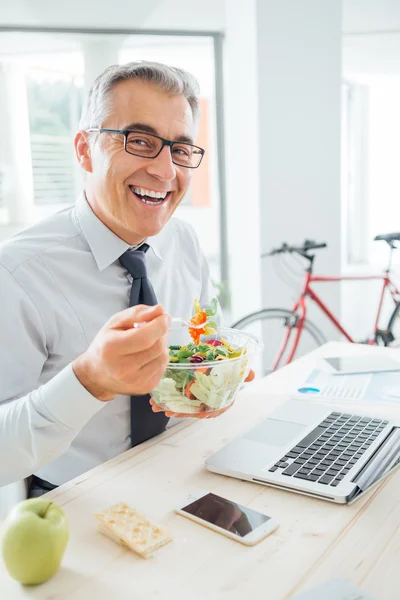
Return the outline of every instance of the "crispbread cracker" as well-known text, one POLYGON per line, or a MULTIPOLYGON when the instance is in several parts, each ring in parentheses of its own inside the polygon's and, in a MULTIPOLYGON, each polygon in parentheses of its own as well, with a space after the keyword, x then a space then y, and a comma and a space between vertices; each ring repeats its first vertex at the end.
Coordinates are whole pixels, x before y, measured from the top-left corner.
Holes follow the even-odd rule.
POLYGON ((115 540, 127 546, 132 550, 145 558, 151 555, 153 551, 172 540, 171 536, 167 531, 162 529, 153 523, 146 517, 130 507, 126 503, 121 502, 94 515, 101 524, 100 531, 115 540))

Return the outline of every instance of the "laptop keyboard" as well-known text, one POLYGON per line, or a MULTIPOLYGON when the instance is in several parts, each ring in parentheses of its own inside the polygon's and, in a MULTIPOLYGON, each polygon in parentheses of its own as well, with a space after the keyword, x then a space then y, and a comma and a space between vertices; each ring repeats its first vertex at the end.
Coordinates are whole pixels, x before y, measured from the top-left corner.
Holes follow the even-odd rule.
POLYGON ((269 471, 273 472, 278 471, 283 475, 331 486, 336 487, 388 424, 389 421, 336 412, 332 412, 313 430, 302 440, 279 460, 269 471))

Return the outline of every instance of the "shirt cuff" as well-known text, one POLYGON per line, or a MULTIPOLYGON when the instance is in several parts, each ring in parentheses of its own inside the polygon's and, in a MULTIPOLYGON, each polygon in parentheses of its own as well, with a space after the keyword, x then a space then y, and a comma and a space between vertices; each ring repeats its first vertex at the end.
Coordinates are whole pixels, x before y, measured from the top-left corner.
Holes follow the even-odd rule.
POLYGON ((57 421, 71 429, 82 428, 90 419, 95 414, 105 406, 105 403, 99 400, 91 394, 80 382, 73 371, 72 364, 70 364, 49 381, 38 389, 35 403, 46 409, 52 416, 57 421))

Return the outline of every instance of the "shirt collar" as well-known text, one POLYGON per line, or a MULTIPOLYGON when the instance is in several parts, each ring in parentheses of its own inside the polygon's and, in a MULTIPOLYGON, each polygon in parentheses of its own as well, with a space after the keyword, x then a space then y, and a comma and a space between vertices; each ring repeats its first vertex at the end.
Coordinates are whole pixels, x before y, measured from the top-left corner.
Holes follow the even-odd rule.
MULTIPOLYGON (((118 259, 127 250, 132 247, 113 232, 98 218, 92 210, 86 198, 85 193, 82 193, 78 198, 76 203, 75 212, 78 223, 92 252, 99 269, 102 270, 109 266, 118 259)), ((163 259, 159 250, 157 236, 154 236, 145 240, 150 247, 157 258, 162 261, 163 259)))

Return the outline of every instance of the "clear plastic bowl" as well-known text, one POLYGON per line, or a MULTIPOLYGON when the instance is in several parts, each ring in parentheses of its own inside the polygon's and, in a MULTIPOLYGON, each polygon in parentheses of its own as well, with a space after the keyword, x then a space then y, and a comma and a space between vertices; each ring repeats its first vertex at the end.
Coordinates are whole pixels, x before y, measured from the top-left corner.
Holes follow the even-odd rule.
MULTIPOLYGON (((181 363, 171 362, 158 386, 151 393, 154 403, 164 410, 182 414, 189 417, 195 414, 204 413, 212 413, 227 407, 232 403, 239 388, 246 378, 256 357, 261 351, 263 346, 262 342, 252 335, 238 330, 226 328, 219 328, 217 334, 208 336, 202 336, 201 343, 209 340, 222 338, 237 348, 244 348, 246 352, 238 357, 221 360, 205 361, 198 363, 181 363)), ((180 346, 191 341, 187 333, 187 339, 182 344, 182 332, 180 332, 180 346)), ((174 344, 172 331, 170 338, 170 345, 174 344)))

